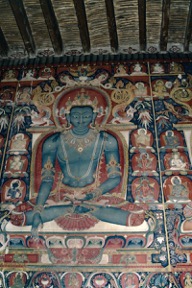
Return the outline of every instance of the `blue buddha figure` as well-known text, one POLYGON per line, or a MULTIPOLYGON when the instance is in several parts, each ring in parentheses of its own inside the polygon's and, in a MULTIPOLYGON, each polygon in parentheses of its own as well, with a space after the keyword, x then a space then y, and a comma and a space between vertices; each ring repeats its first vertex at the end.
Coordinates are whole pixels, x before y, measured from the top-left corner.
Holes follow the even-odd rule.
MULTIPOLYGON (((32 225, 32 235, 37 236, 38 227, 42 224, 54 220, 62 229, 69 229, 68 223, 77 219, 85 217, 84 227, 82 229, 89 228, 99 221, 102 221, 119 225, 130 226, 133 221, 135 226, 142 224, 144 217, 144 212, 135 214, 124 209, 99 204, 95 205, 97 198, 111 191, 120 184, 122 175, 118 143, 116 138, 111 134, 106 131, 95 129, 95 120, 97 116, 97 112, 92 102, 79 101, 73 101, 70 104, 66 113, 67 127, 64 131, 55 133, 50 136, 44 141, 42 151, 42 161, 41 182, 35 206, 31 210, 24 212, 24 225, 32 225), (104 154, 107 176, 103 182, 98 181, 99 165, 104 154), (58 162, 62 175, 61 182, 54 193, 53 188, 56 170, 56 161, 58 162)), ((14 215, 11 219, 14 225, 14 215)))

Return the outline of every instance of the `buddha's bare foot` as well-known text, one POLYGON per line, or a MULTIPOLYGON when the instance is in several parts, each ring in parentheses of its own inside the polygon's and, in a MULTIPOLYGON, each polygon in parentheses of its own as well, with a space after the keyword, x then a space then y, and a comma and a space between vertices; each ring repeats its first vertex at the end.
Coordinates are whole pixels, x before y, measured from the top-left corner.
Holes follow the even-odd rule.
POLYGON ((40 214, 41 213, 37 213, 35 214, 34 214, 32 226, 31 233, 32 237, 37 238, 38 238, 38 230, 43 223, 42 224, 42 220, 40 214))
POLYGON ((38 228, 32 228, 31 231, 31 236, 34 238, 38 238, 39 236, 38 228))

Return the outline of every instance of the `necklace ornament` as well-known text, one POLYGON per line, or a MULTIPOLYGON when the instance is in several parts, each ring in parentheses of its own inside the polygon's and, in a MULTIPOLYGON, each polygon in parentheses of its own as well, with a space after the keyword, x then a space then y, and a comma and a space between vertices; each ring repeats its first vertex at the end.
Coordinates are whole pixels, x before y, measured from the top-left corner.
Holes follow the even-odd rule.
POLYGON ((68 131, 64 134, 65 138, 65 143, 69 144, 68 145, 73 147, 74 149, 80 153, 82 153, 85 148, 89 146, 94 142, 95 142, 97 137, 98 133, 97 131, 89 130, 89 132, 85 135, 82 136, 78 135, 78 136, 73 133, 71 129, 70 131, 68 131))
MULTIPOLYGON (((66 139, 64 135, 63 136, 61 139, 62 148, 63 150, 64 156, 66 160, 66 166, 68 175, 72 178, 78 181, 79 181, 89 176, 91 171, 94 159, 94 156, 96 153, 99 141, 100 135, 99 133, 94 134, 96 135, 94 143, 95 143, 94 145, 92 154, 90 163, 89 164, 87 170, 83 176, 79 177, 73 175, 70 168, 69 160, 67 152, 65 145, 66 141, 66 139)), ((89 144, 89 145, 94 141, 90 141, 86 146, 89 144)), ((100 154, 98 158, 98 163, 101 155, 101 154, 100 154)), ((101 153, 102 149, 102 147, 100 152, 101 153)), ((84 138, 79 138, 82 139, 84 138)), ((103 146, 102 144, 101 147, 103 146)))

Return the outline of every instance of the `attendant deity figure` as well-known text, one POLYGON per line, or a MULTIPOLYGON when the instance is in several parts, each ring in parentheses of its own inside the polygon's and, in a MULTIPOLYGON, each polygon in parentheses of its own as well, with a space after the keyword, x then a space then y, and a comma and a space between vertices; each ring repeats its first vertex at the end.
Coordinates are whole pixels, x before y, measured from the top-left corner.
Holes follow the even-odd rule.
MULTIPOLYGON (((47 136, 42 145, 42 159, 41 182, 37 197, 35 201, 32 200, 27 202, 27 211, 22 212, 19 205, 15 208, 16 214, 13 210, 10 216, 12 224, 19 225, 32 225, 32 235, 37 236, 38 227, 42 224, 54 220, 63 229, 68 229, 70 226, 72 230, 84 229, 88 229, 96 224, 99 220, 110 223, 127 226, 136 226, 142 224, 144 220, 144 212, 142 208, 138 211, 138 206, 136 213, 128 211, 125 206, 120 208, 104 205, 96 201, 102 196, 110 192, 120 184, 122 175, 122 168, 120 162, 119 146, 116 138, 111 133, 94 128, 97 115, 97 99, 92 101, 83 88, 80 93, 73 99, 68 99, 65 109, 67 122, 67 127, 62 131, 47 136), (103 182, 99 181, 99 168, 102 163, 105 163, 107 172, 106 178, 103 182), (55 178, 56 166, 59 166, 61 173, 61 179, 54 191, 53 186, 55 178), (83 224, 79 226, 81 220, 83 224)), ((124 206, 125 202, 123 198, 124 206)))
POLYGON ((188 199, 189 193, 188 188, 183 184, 182 183, 180 177, 176 176, 172 178, 172 182, 173 186, 172 187, 172 191, 171 195, 173 198, 174 199, 182 200, 183 198, 184 200, 188 199))
POLYGON ((34 69, 27 69, 29 70, 24 70, 22 76, 22 80, 21 78, 22 81, 27 80, 35 80, 36 78, 35 79, 36 70, 34 69))
POLYGON ((147 86, 144 86, 146 85, 142 82, 137 82, 135 85, 135 89, 134 93, 135 91, 135 96, 138 97, 146 97, 147 95, 147 86))
POLYGON ((13 157, 10 162, 10 169, 15 170, 22 170, 23 166, 23 162, 21 158, 21 155, 17 155, 13 156, 13 157))
POLYGON ((27 176, 27 171, 26 173, 28 162, 28 160, 26 156, 22 155, 13 155, 9 157, 6 164, 6 171, 5 169, 4 176, 7 177, 14 177, 14 178, 27 176))
POLYGON ((188 185, 190 184, 190 179, 187 183, 188 178, 181 177, 177 176, 174 176, 170 178, 170 184, 168 178, 167 181, 164 182, 165 194, 167 200, 174 202, 176 202, 181 201, 179 202, 185 201, 183 202, 189 201, 189 189, 188 185), (185 178, 186 180, 186 181, 184 180, 185 178), (169 193, 168 191, 169 189, 169 193))
POLYGON ((179 145, 179 140, 177 136, 173 134, 175 133, 172 131, 167 131, 165 135, 166 146, 168 147, 175 148, 179 145))
POLYGON ((133 173, 134 176, 139 176, 144 174, 145 176, 148 175, 156 175, 157 177, 158 173, 156 172, 157 166, 157 161, 156 157, 153 153, 145 151, 143 148, 143 150, 141 149, 142 150, 138 153, 135 153, 135 154, 132 159, 132 167, 134 172, 133 173))
POLYGON ((134 198, 135 202, 155 202, 153 201, 157 202, 158 201, 159 191, 159 186, 158 182, 154 179, 149 177, 138 177, 140 178, 136 178, 132 183, 132 194, 134 198))
POLYGON ((188 164, 186 160, 186 158, 185 160, 183 156, 182 158, 182 155, 178 152, 174 152, 170 160, 170 169, 173 170, 181 170, 179 169, 183 170, 188 169, 188 164))
POLYGON ((159 63, 155 63, 154 66, 153 64, 151 68, 153 69, 151 69, 153 74, 159 74, 160 72, 160 74, 163 73, 164 73, 164 69, 163 65, 159 63))
POLYGON ((164 132, 160 135, 160 139, 161 149, 178 149, 179 147, 183 147, 184 144, 183 141, 181 134, 178 131, 168 130, 165 132, 164 132))
POLYGON ((148 74, 144 71, 143 70, 144 66, 139 63, 136 63, 132 65, 131 68, 131 75, 139 76, 142 75, 146 75, 148 74))
POLYGON ((54 70, 49 67, 44 67, 46 68, 41 69, 39 73, 39 78, 37 79, 47 79, 51 80, 49 79, 54 79, 54 70))
POLYGON ((16 71, 15 71, 11 69, 6 71, 5 72, 3 76, 3 80, 1 81, 13 81, 17 80, 16 77, 17 79, 16 71))
POLYGON ((116 68, 114 77, 115 76, 127 76, 128 75, 127 72, 126 66, 122 64, 119 64, 116 68))
POLYGON ((130 152, 134 152, 139 149, 143 149, 141 148, 148 150, 148 149, 152 151, 155 150, 152 147, 153 141, 154 141, 152 133, 144 128, 140 128, 136 130, 134 130, 131 134, 131 142, 133 146, 130 152))
POLYGON ((183 72, 183 68, 182 64, 174 62, 171 62, 170 65, 170 73, 176 73, 174 74, 178 73, 182 73, 183 72))
POLYGON ((9 199, 10 198, 16 200, 14 199, 19 199, 21 197, 22 193, 21 183, 20 180, 16 180, 18 179, 14 180, 11 183, 10 187, 7 192, 7 199, 9 199))
POLYGON ((172 153, 167 153, 164 158, 164 161, 165 169, 169 170, 178 171, 183 171, 189 169, 189 162, 186 154, 181 152, 175 151, 172 153))
POLYGON ((175 170, 182 169, 186 169, 187 163, 184 162, 180 157, 179 153, 173 153, 173 154, 170 160, 170 169, 175 170))
POLYGON ((11 141, 10 150, 7 152, 10 154, 26 154, 28 153, 27 149, 29 142, 28 136, 22 133, 18 133, 12 137, 11 141))
POLYGON ((154 83, 153 88, 153 93, 155 96, 159 96, 161 97, 165 96, 169 96, 169 94, 165 85, 164 81, 162 80, 158 80, 154 83))

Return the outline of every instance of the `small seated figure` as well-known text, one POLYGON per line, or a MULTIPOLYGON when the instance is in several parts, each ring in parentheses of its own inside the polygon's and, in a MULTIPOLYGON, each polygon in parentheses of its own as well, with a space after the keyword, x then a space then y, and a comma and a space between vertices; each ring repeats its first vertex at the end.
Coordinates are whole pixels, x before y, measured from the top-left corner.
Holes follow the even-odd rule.
POLYGON ((134 152, 139 149, 147 149, 153 151, 154 149, 152 148, 153 140, 154 140, 153 137, 152 133, 144 128, 140 128, 136 130, 134 130, 131 134, 131 143, 133 146, 130 152, 134 152))
POLYGON ((7 152, 10 154, 27 154, 28 152, 27 150, 29 142, 28 136, 22 133, 18 133, 12 137, 9 151, 7 152))
POLYGON ((13 155, 8 158, 6 166, 6 171, 5 169, 4 176, 7 177, 14 177, 14 178, 27 176, 28 175, 26 171, 27 169, 28 164, 28 160, 26 156, 22 155, 13 155))
POLYGON ((154 63, 156 64, 152 65, 151 69, 153 74, 160 74, 164 73, 164 69, 163 65, 159 63, 154 63))
POLYGON ((153 175, 157 176, 158 174, 156 170, 157 168, 157 160, 156 156, 152 153, 147 151, 142 151, 138 153, 135 153, 132 159, 132 162, 133 176, 149 175, 153 175))
POLYGON ((175 154, 174 152, 170 160, 170 168, 171 170, 186 169, 187 165, 180 156, 180 154, 176 152, 175 154))
POLYGON ((167 131, 162 133, 160 136, 160 141, 161 149, 177 149, 177 151, 179 147, 183 147, 184 145, 182 137, 180 133, 180 132, 172 130, 167 130, 167 131))
POLYGON ((39 71, 39 75, 38 79, 47 79, 51 80, 49 79, 53 80, 54 78, 54 69, 53 69, 49 67, 46 67, 44 68, 39 71))
POLYGON ((143 71, 144 69, 142 68, 144 68, 142 64, 138 63, 136 63, 132 65, 131 68, 131 75, 138 76, 142 75, 146 75, 148 74, 144 71, 143 71))
POLYGON ((117 76, 127 76, 128 75, 126 70, 126 66, 122 64, 120 64, 116 67, 115 72, 115 76, 114 74, 115 78, 117 76))
POLYGON ((146 97, 147 95, 147 88, 143 82, 137 82, 135 85, 135 89, 134 93, 135 91, 135 96, 138 97, 146 97))
POLYGON ((23 161, 21 159, 21 155, 17 155, 13 156, 10 162, 10 169, 13 170, 22 170, 23 166, 23 161))
POLYGON ((174 62, 171 62, 170 65, 170 73, 172 73, 176 74, 184 72, 184 68, 183 68, 182 64, 174 62))
POLYGON ((169 201, 170 200, 174 202, 183 201, 188 201, 189 199, 189 189, 187 185, 182 183, 181 178, 178 176, 173 176, 171 180, 172 185, 171 192, 169 197, 169 201))
POLYGON ((21 197, 22 193, 22 189, 20 184, 20 180, 13 180, 11 183, 11 185, 7 192, 7 199, 11 198, 12 199, 19 199, 21 197))
POLYGON ((162 97, 169 96, 169 94, 165 85, 164 81, 162 80, 158 80, 154 83, 153 88, 153 92, 154 96, 157 96, 162 97))
POLYGON ((31 80, 35 80, 36 78, 35 79, 36 74, 36 70, 34 69, 27 69, 29 70, 24 70, 23 73, 21 81, 22 79, 22 81, 27 80, 25 81, 31 80))
POLYGON ((185 154, 181 152, 175 151, 172 153, 167 153, 164 158, 164 165, 166 170, 179 171, 181 172, 186 170, 189 169, 189 162, 186 154, 185 154))
POLYGON ((159 191, 159 186, 158 182, 154 179, 149 177, 139 177, 133 180, 131 187, 132 187, 132 194, 135 201, 136 202, 142 202, 147 203, 156 202, 158 201, 159 191))
POLYGON ((4 72, 2 81, 17 81, 17 72, 14 70, 10 69, 4 72))

